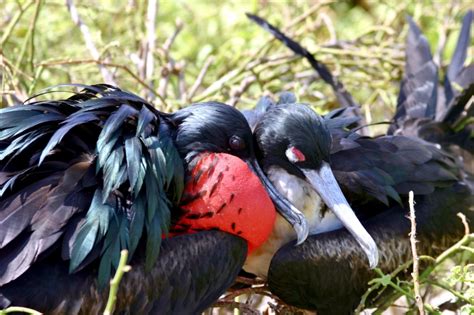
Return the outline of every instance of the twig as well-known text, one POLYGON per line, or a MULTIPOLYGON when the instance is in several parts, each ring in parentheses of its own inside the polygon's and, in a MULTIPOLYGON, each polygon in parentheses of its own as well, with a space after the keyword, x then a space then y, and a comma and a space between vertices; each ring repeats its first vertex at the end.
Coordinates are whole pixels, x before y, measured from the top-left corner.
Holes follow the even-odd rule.
POLYGON ((145 79, 149 81, 149 85, 153 87, 153 83, 151 79, 153 75, 154 65, 153 53, 155 49, 155 42, 156 34, 155 30, 157 10, 158 4, 157 0, 149 0, 148 3, 146 23, 146 30, 147 34, 146 38, 146 42, 145 69, 145 79))
POLYGON ((243 295, 251 295, 253 294, 264 295, 268 296, 273 297, 272 293, 268 290, 268 287, 264 286, 260 286, 262 287, 252 287, 240 289, 236 289, 228 292, 221 300, 224 301, 228 301, 233 299, 236 297, 243 295))
POLYGON ((162 48, 166 55, 167 56, 169 56, 169 52, 175 40, 181 31, 182 31, 184 24, 181 19, 176 19, 175 24, 176 27, 174 32, 165 42, 162 48))
POLYGON ((34 66, 41 66, 48 67, 60 65, 71 65, 92 63, 100 65, 107 67, 113 67, 118 68, 123 70, 133 78, 141 85, 146 88, 154 94, 162 103, 166 108, 168 105, 164 98, 145 82, 141 79, 132 71, 125 65, 98 60, 92 59, 85 59, 81 60, 55 60, 42 62, 34 66))
POLYGON ((175 23, 176 28, 173 34, 166 40, 161 49, 160 49, 164 57, 165 63, 162 68, 161 73, 161 77, 158 88, 158 93, 166 98, 167 94, 167 90, 169 81, 171 75, 175 69, 175 61, 170 55, 170 50, 172 45, 179 34, 183 28, 183 23, 181 20, 177 19, 175 23))
POLYGON ((465 246, 460 246, 460 249, 467 251, 468 251, 472 254, 474 254, 474 248, 469 247, 465 246))
MULTIPOLYGON (((362 297, 358 307, 356 308, 355 312, 358 313, 362 312, 362 311, 366 306, 366 301, 368 297, 369 297, 371 293, 379 289, 382 284, 380 281, 373 281, 377 279, 373 279, 368 284, 372 286, 366 291, 362 297)), ((390 278, 394 278, 395 277, 401 272, 405 270, 414 262, 410 261, 409 261, 405 263, 396 268, 394 271, 389 274, 390 278)))
POLYGON ((114 311, 117 298, 117 293, 119 286, 121 280, 124 274, 125 273, 131 270, 130 266, 126 264, 128 257, 128 250, 122 250, 118 267, 115 274, 113 278, 110 282, 110 289, 106 307, 103 314, 106 315, 111 315, 114 311))
MULTIPOLYGON (((245 71, 252 71, 254 68, 267 62, 267 58, 266 55, 271 47, 271 43, 277 41, 273 37, 266 42, 244 62, 239 63, 238 67, 231 70, 223 75, 196 97, 196 101, 202 101, 223 88, 224 86, 233 82, 241 75, 246 75, 245 71)), ((287 26, 282 28, 285 32, 304 21, 304 20, 322 7, 335 1, 331 0, 325 1, 319 2, 311 7, 306 12, 292 20, 287 26)))
POLYGON ((231 98, 228 103, 230 105, 234 107, 235 107, 239 100, 241 96, 250 86, 250 85, 256 81, 256 76, 254 75, 250 75, 241 81, 239 87, 235 88, 231 91, 231 98))
MULTIPOLYGON (((73 2, 73 0, 66 0, 66 4, 69 11, 72 19, 74 23, 78 26, 82 34, 87 48, 92 56, 96 60, 100 60, 100 54, 95 46, 95 44, 93 43, 89 29, 87 25, 83 23, 73 2)), ((109 72, 107 68, 100 64, 99 63, 99 67, 105 82, 109 84, 116 85, 114 78, 113 80, 113 75, 109 72)))
POLYGON ((212 305, 213 308, 217 308, 226 307, 236 309, 238 309, 247 315, 258 315, 260 314, 258 310, 256 310, 249 305, 248 304, 234 301, 218 301, 212 305))
POLYGON ((416 236, 416 219, 414 205, 414 195, 413 191, 409 191, 409 197, 410 219, 411 223, 410 242, 412 251, 413 259, 413 270, 412 274, 414 286, 415 300, 417 304, 420 315, 425 315, 424 309, 423 302, 420 292, 419 273, 419 261, 417 253, 416 244, 417 243, 416 236))
POLYGON ((173 67, 174 67, 174 62, 170 60, 167 64, 164 65, 161 71, 161 76, 158 87, 158 94, 162 95, 164 99, 165 98, 167 97, 167 91, 169 80, 170 75, 173 67))
POLYGON ((319 1, 307 10, 302 15, 297 17, 290 22, 287 26, 282 29, 285 30, 285 31, 294 26, 300 23, 317 11, 324 6, 328 5, 337 1, 333 0, 328 0, 326 1, 319 1))
POLYGON ((1 65, 4 66, 5 69, 8 68, 10 69, 12 77, 18 74, 22 76, 26 79, 28 80, 32 80, 35 78, 21 70, 20 68, 15 66, 12 61, 10 61, 2 54, 0 54, 0 55, 2 59, 1 65))
POLYGON ((25 55, 28 44, 31 39, 32 41, 32 36, 34 32, 34 30, 39 13, 41 5, 41 0, 36 0, 36 3, 34 16, 31 22, 24 40, 19 56, 16 63, 16 68, 19 68, 22 62, 25 55))
POLYGON ((178 80, 178 85, 177 89, 178 93, 177 98, 181 100, 184 103, 186 99, 186 89, 185 74, 186 62, 185 60, 181 60, 176 64, 175 71, 177 72, 178 80))
POLYGON ((33 315, 42 315, 42 313, 32 309, 31 308, 21 307, 12 306, 7 308, 8 309, 0 310, 0 315, 2 315, 10 313, 15 313, 20 312, 33 315))
POLYGON ((455 290, 452 289, 448 284, 438 280, 439 281, 428 281, 426 282, 432 285, 437 286, 449 292, 455 296, 459 299, 470 304, 474 304, 474 300, 468 298, 463 295, 455 290))
POLYGON ((337 35, 333 24, 331 19, 330 18, 326 13, 322 12, 319 16, 320 16, 322 22, 326 27, 330 35, 330 39, 329 43, 332 44, 336 43, 337 41, 337 35))
POLYGON ((465 230, 465 235, 469 235, 470 234, 470 230, 469 226, 467 222, 466 216, 462 213, 461 212, 457 213, 457 215, 461 220, 464 226, 465 230))
POLYGON ((474 234, 466 234, 462 239, 452 246, 439 255, 435 260, 434 264, 430 266, 422 273, 420 277, 423 279, 427 277, 435 268, 458 251, 461 250, 463 246, 468 244, 473 241, 474 241, 474 234))
POLYGON ((197 77, 196 80, 189 90, 186 96, 186 100, 190 102, 191 102, 196 92, 201 85, 206 74, 210 66, 211 66, 215 59, 212 55, 206 59, 206 60, 197 77))
POLYGON ((12 33, 13 30, 23 15, 30 6, 34 4, 35 0, 33 0, 29 2, 23 7, 22 8, 19 4, 19 8, 16 14, 5 29, 1 39, 0 42, 0 52, 2 48, 7 41, 12 33))
POLYGON ((238 276, 236 280, 237 283, 241 283, 249 285, 264 285, 265 283, 265 281, 261 279, 258 278, 254 279, 249 278, 242 276, 238 276))
MULTIPOLYGON (((149 86, 154 87, 153 73, 154 71, 154 56, 156 36, 156 23, 157 9, 159 5, 157 0, 149 0, 146 15, 146 35, 144 44, 144 48, 143 59, 141 63, 143 67, 140 72, 143 80, 148 83, 149 86)), ((151 98, 150 91, 148 91, 148 98, 151 98)))
MULTIPOLYGON (((419 277, 422 281, 428 278, 431 273, 440 265, 447 259, 455 254, 459 251, 465 249, 466 245, 474 241, 474 233, 472 234, 466 234, 463 238, 440 254, 439 256, 435 258, 433 262, 423 271, 419 277)), ((385 309, 401 296, 401 292, 395 292, 386 298, 382 306, 378 305, 378 309, 385 309)), ((418 257, 422 259, 422 256, 418 257)), ((427 306, 425 303, 425 309, 427 306)))
POLYGON ((34 69, 34 62, 35 46, 34 42, 36 26, 36 22, 38 19, 39 14, 41 6, 41 0, 39 0, 36 7, 35 14, 33 19, 31 31, 30 48, 30 57, 29 64, 32 70, 34 69))

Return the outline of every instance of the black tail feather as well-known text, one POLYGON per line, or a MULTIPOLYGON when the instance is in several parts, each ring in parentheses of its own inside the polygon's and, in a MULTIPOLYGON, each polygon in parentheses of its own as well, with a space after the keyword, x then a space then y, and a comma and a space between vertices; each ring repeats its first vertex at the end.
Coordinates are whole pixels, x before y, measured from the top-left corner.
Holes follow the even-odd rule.
POLYGON ((246 12, 247 17, 272 34, 276 38, 284 44, 295 53, 305 58, 317 72, 322 79, 332 87, 341 106, 346 107, 353 107, 358 109, 358 105, 344 87, 342 83, 332 76, 332 75, 328 68, 317 60, 315 58, 312 54, 298 43, 288 37, 275 27, 265 20, 255 15, 246 12))
POLYGON ((464 64, 466 60, 467 52, 470 42, 470 32, 473 20, 473 11, 469 11, 464 17, 461 29, 456 47, 450 64, 448 67, 444 83, 445 91, 446 103, 449 103, 455 95, 455 92, 452 83, 454 82, 464 88, 467 86, 464 84, 472 83, 474 72, 472 68, 469 72, 471 73, 470 82, 465 82, 469 80, 467 75, 462 78, 459 77, 465 69, 464 64))
POLYGON ((457 44, 452 60, 448 67, 443 86, 438 84, 438 67, 433 60, 428 42, 418 27, 410 17, 407 18, 409 25, 409 30, 406 43, 406 69, 405 77, 401 83, 396 112, 394 116, 394 124, 388 129, 388 134, 421 135, 422 131, 427 125, 444 124, 441 129, 451 130, 455 129, 460 130, 463 126, 459 125, 472 109, 468 108, 474 82, 474 65, 464 66, 470 39, 470 30, 473 18, 473 12, 469 11, 464 18, 457 44))
POLYGON ((409 29, 406 42, 406 56, 405 77, 401 82, 400 90, 397 103, 397 108, 394 117, 394 124, 388 129, 388 134, 396 133, 399 129, 403 129, 407 120, 414 119, 419 119, 426 118, 433 119, 436 111, 437 99, 438 75, 438 67, 433 61, 429 45, 426 39, 410 16, 408 17, 409 29))

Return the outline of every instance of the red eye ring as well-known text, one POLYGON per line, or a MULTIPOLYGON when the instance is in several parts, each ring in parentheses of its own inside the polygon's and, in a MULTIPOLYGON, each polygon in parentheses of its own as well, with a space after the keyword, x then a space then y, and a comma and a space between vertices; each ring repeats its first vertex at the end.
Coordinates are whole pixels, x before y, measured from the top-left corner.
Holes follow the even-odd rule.
POLYGON ((305 161, 306 159, 305 155, 297 148, 293 146, 287 149, 285 153, 287 157, 292 163, 301 162, 305 161))

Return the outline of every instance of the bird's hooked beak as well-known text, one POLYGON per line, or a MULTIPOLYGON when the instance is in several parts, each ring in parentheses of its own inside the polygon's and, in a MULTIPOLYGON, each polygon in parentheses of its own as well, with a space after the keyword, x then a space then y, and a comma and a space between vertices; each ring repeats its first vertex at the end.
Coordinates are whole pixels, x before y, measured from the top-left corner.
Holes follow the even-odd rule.
POLYGON ((338 184, 328 163, 323 161, 321 168, 318 170, 311 170, 300 168, 313 188, 319 195, 328 208, 330 208, 336 216, 355 238, 364 251, 368 258, 370 267, 375 268, 378 263, 378 251, 376 243, 362 225, 349 205, 338 184))
POLYGON ((250 169, 259 177, 273 202, 278 212, 291 224, 295 231, 297 236, 297 245, 298 245, 305 241, 308 236, 309 232, 309 226, 307 221, 303 213, 296 208, 291 202, 276 189, 268 178, 263 172, 255 158, 254 157, 245 160, 250 169))

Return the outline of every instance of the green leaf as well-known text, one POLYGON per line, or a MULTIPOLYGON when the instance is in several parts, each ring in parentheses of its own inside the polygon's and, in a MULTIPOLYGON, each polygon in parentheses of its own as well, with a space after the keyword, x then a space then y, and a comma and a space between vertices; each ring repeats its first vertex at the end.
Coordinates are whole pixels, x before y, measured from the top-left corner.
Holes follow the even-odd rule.
POLYGON ((384 275, 384 276, 380 278, 380 282, 384 287, 388 286, 391 282, 392 279, 390 275, 384 275))

